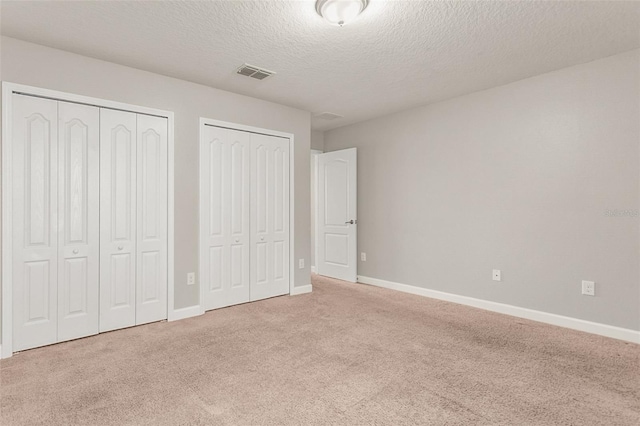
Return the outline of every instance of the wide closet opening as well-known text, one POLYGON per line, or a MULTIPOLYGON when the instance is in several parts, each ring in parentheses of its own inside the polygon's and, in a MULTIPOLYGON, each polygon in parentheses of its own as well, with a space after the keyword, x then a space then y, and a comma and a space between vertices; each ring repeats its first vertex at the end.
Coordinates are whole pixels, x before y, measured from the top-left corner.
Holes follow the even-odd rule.
POLYGON ((291 293, 290 291, 292 245, 290 241, 291 209, 290 167, 293 135, 205 119, 200 120, 200 269, 201 307, 204 311, 291 293))
POLYGON ((168 236, 169 208, 168 155, 169 117, 136 111, 127 105, 25 87, 10 90, 5 87, 3 102, 5 113, 3 140, 3 193, 3 357, 14 352, 146 323, 167 319, 169 280, 168 236))

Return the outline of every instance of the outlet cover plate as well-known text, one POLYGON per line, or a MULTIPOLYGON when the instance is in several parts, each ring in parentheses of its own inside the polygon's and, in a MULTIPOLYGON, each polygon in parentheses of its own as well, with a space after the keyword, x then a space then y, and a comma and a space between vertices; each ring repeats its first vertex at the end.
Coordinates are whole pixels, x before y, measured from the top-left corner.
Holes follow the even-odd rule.
POLYGON ((583 280, 582 283, 582 294, 585 295, 591 296, 595 296, 595 283, 596 282, 583 280))
POLYGON ((495 281, 501 281, 501 270, 495 269, 494 268, 492 275, 492 279, 495 281))

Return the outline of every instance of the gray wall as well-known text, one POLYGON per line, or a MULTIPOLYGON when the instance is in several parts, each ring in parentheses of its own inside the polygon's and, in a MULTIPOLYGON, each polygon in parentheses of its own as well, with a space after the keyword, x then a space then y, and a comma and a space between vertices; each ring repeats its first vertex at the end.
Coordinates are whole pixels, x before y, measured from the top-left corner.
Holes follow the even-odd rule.
POLYGON ((324 151, 324 132, 315 130, 311 130, 311 141, 310 143, 311 149, 319 150, 320 151, 324 151))
POLYGON ((295 259, 305 258, 306 269, 296 269, 294 280, 296 287, 310 284, 310 170, 310 113, 304 111, 163 76, 9 38, 3 37, 1 41, 1 77, 7 81, 171 111, 175 112, 175 308, 187 307, 198 303, 198 285, 186 286, 186 273, 198 270, 198 155, 199 117, 205 117, 293 133, 295 140, 295 259))
POLYGON ((367 262, 358 263, 361 275, 568 316, 636 330, 640 329, 640 233, 638 217, 608 217, 604 212, 615 209, 637 211, 640 207, 640 50, 636 50, 435 104, 325 132, 325 152, 350 147, 358 147, 358 171, 359 251, 367 252, 367 262), (596 281, 596 297, 581 296, 582 279, 596 281), (502 269, 502 283, 491 280, 492 268, 502 269))

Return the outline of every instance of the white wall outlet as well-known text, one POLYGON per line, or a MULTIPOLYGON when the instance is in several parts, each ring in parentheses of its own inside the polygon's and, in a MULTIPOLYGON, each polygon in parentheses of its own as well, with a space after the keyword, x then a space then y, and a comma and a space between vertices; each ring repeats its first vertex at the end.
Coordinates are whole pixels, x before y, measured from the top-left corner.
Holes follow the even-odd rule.
POLYGON ((587 281, 583 280, 582 283, 582 294, 584 295, 595 296, 595 282, 591 281, 587 281))
POLYGON ((305 266, 305 260, 303 259, 299 259, 299 269, 303 269, 305 266))
POLYGON ((361 252, 361 256, 360 257, 361 261, 365 262, 367 260, 367 256, 365 252, 361 252))
POLYGON ((187 273, 187 284, 190 285, 194 285, 195 283, 195 273, 193 272, 189 272, 191 273, 187 273))
POLYGON ((494 268, 492 275, 492 279, 495 281, 501 281, 501 270, 495 269, 494 268))

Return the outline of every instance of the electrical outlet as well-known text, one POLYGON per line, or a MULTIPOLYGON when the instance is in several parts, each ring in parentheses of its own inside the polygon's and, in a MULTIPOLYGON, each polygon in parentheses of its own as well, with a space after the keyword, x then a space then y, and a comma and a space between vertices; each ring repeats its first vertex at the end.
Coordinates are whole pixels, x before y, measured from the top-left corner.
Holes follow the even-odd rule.
POLYGON ((501 270, 494 269, 492 275, 492 279, 495 281, 501 281, 501 270))
POLYGON ((191 273, 187 273, 187 284, 190 285, 194 285, 195 283, 195 273, 193 272, 189 272, 191 273))
POLYGON ((583 280, 582 283, 582 294, 585 295, 591 296, 595 296, 595 282, 591 281, 587 281, 583 280))
POLYGON ((304 259, 299 259, 299 269, 303 269, 305 267, 305 263, 304 259))
POLYGON ((365 262, 367 260, 367 256, 365 252, 361 252, 361 257, 360 255, 361 261, 365 262))

